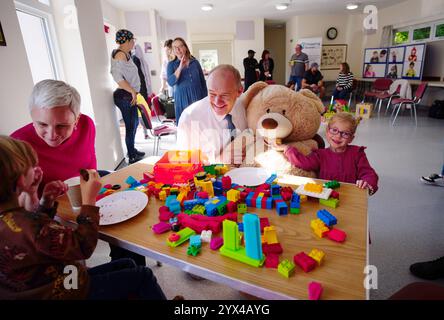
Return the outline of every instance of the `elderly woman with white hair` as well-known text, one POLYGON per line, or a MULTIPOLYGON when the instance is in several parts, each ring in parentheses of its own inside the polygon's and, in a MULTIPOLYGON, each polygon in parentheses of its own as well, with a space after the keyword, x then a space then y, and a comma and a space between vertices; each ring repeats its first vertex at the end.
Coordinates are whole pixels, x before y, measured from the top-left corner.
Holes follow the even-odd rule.
POLYGON ((79 169, 97 169, 97 164, 95 150, 95 126, 91 118, 79 112, 81 100, 78 91, 73 87, 62 81, 50 80, 43 80, 35 85, 29 101, 29 106, 32 122, 12 133, 11 137, 28 142, 38 154, 39 165, 43 169, 42 186, 49 182, 59 180, 63 181, 79 174, 79 169))

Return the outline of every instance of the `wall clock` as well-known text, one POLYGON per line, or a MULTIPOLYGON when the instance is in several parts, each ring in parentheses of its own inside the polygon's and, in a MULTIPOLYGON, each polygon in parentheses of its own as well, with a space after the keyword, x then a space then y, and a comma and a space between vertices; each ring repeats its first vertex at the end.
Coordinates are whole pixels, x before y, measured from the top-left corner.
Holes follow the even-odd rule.
POLYGON ((336 38, 338 34, 338 30, 334 27, 332 27, 327 30, 327 35, 328 39, 332 40, 336 39, 336 38))

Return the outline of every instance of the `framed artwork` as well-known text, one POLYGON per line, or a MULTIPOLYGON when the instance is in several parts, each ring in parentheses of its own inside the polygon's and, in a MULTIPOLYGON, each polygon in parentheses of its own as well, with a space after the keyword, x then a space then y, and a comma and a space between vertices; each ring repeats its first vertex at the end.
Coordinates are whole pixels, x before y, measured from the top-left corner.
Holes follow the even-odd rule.
POLYGON ((387 63, 387 56, 389 51, 388 48, 366 48, 365 51, 365 63, 368 64, 382 63, 383 64, 387 63))
POLYGON ((406 51, 404 63, 404 68, 402 76, 404 79, 419 80, 422 78, 423 69, 424 63, 425 51, 426 49, 425 44, 415 44, 406 46, 406 51))
POLYGON ((151 53, 152 51, 152 46, 151 42, 144 42, 144 47, 145 53, 151 53))
POLYGON ((322 45, 321 68, 321 70, 340 70, 340 63, 346 62, 347 56, 347 44, 339 44, 337 45, 322 45))
POLYGON ((6 40, 2 29, 1 22, 0 23, 0 46, 6 46, 6 40))

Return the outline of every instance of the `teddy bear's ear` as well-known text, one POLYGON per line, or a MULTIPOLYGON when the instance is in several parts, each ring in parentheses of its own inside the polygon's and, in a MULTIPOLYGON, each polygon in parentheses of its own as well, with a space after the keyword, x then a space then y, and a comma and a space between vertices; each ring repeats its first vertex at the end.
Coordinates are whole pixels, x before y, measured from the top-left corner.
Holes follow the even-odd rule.
POLYGON ((246 107, 247 109, 252 99, 261 91, 268 86, 268 84, 264 82, 260 81, 258 82, 256 82, 248 88, 248 90, 244 93, 244 97, 243 99, 246 107))
POLYGON ((322 114, 325 110, 325 108, 322 102, 317 96, 317 95, 312 92, 311 90, 305 89, 301 89, 299 92, 299 93, 308 98, 310 98, 316 107, 319 113, 322 114))

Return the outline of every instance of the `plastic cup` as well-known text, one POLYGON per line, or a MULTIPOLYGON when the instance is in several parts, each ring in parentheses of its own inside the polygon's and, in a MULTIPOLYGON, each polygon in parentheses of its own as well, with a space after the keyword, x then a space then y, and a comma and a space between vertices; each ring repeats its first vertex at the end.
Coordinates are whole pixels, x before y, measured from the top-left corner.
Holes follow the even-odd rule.
POLYGON ((67 194, 70 201, 71 205, 74 210, 79 210, 82 204, 81 190, 80 187, 80 177, 74 177, 64 181, 68 186, 69 188, 67 194))

